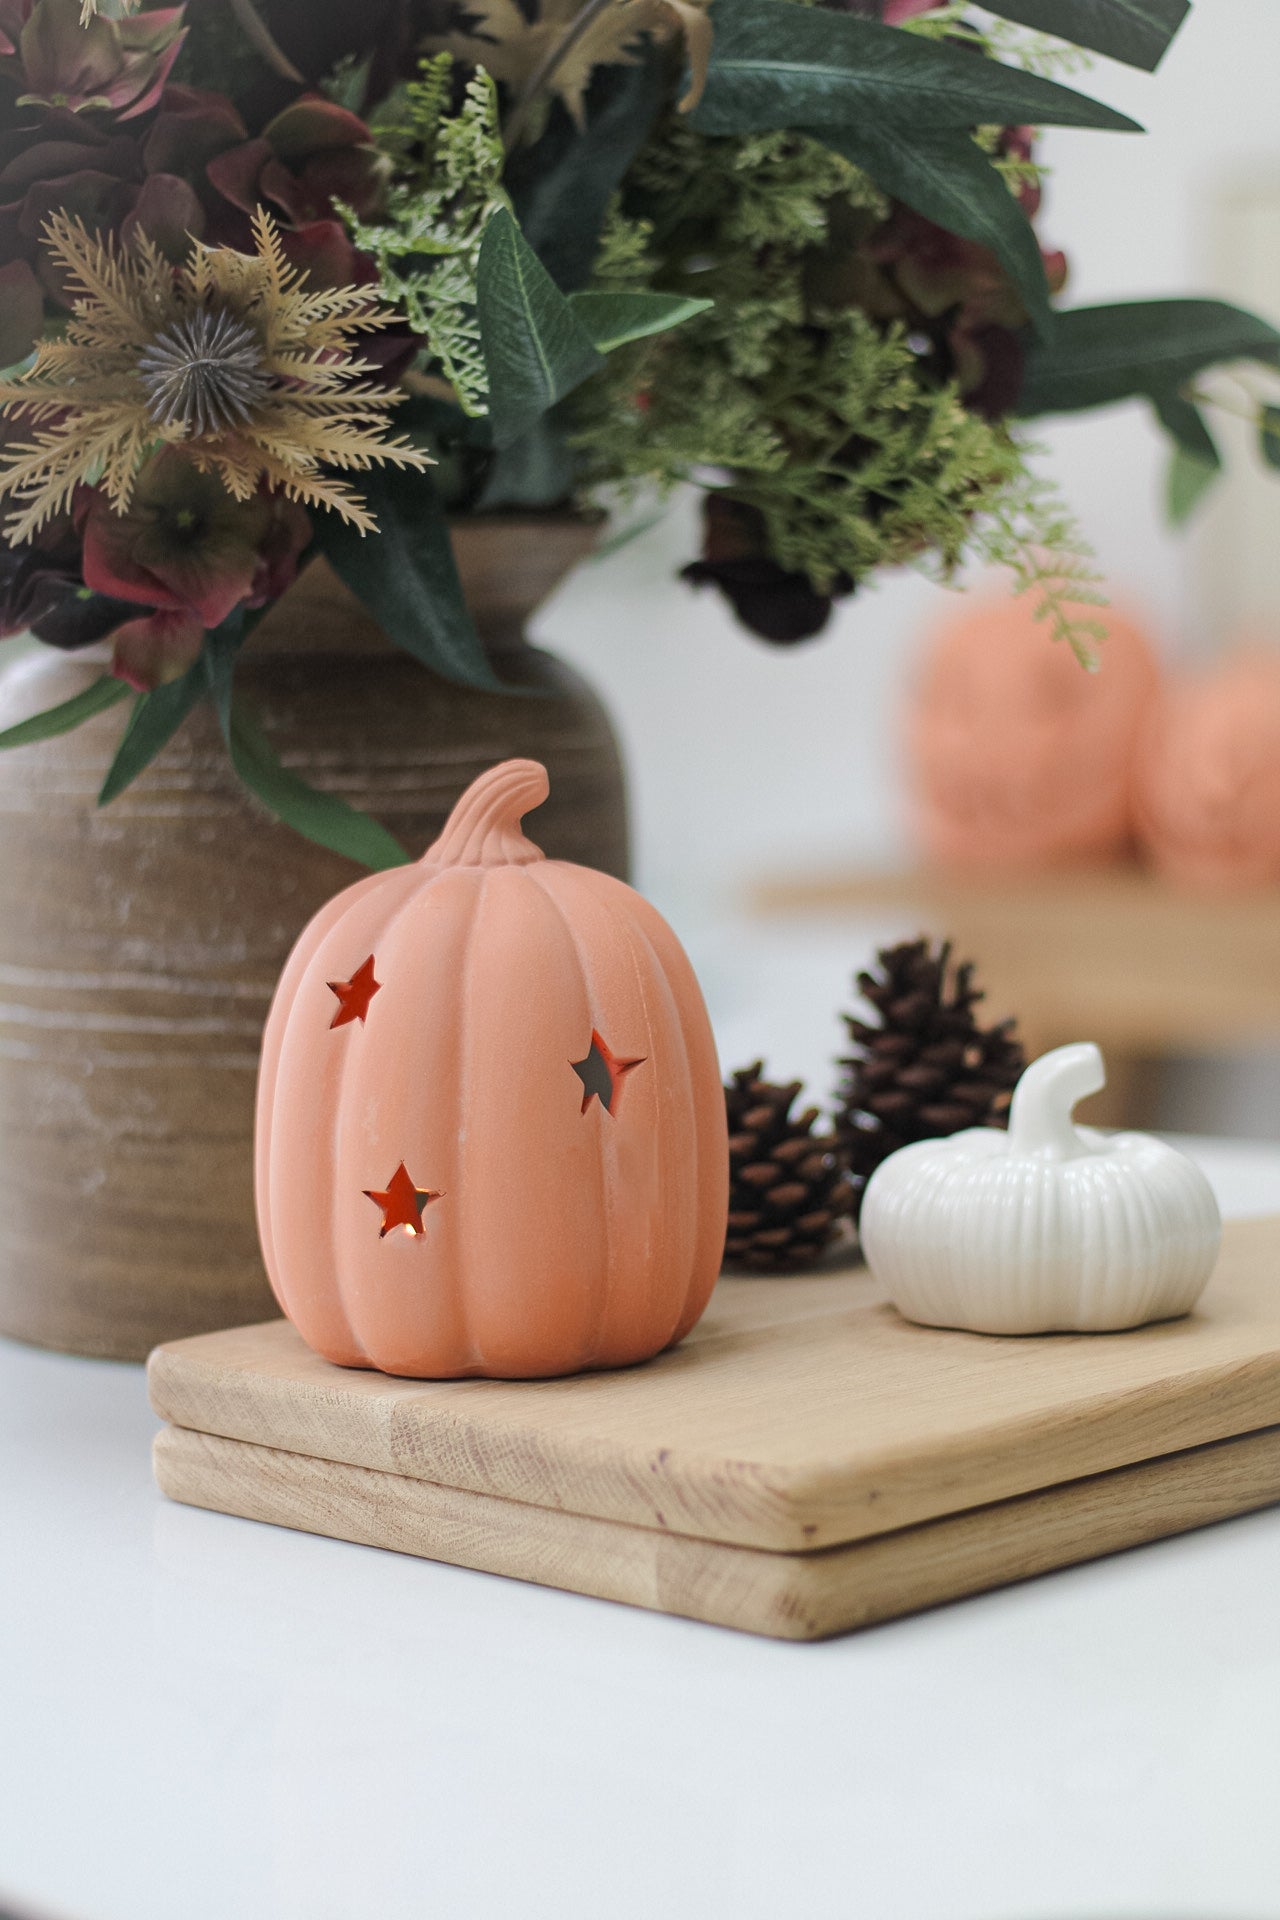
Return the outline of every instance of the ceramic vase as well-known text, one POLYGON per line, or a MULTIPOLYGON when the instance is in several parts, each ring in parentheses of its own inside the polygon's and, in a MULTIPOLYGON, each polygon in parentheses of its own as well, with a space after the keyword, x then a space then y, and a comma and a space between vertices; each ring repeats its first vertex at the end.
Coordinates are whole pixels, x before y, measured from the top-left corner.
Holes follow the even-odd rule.
MULTIPOLYGON (((275 981, 296 936, 322 903, 357 877, 359 869, 271 821, 234 781, 210 710, 200 707, 150 768, 105 810, 94 805, 122 727, 120 707, 59 738, 0 755, 0 1332, 65 1351, 139 1360, 159 1341, 275 1314, 256 1241, 252 1187, 253 1106, 260 1037, 275 981)), ((286 764, 378 817, 416 857, 436 837, 459 794, 484 768, 515 753, 537 756, 552 772, 553 797, 538 822, 547 853, 625 877, 628 863, 624 785, 617 744, 602 706, 579 676, 524 641, 527 617, 592 543, 593 530, 576 520, 504 517, 459 526, 453 540, 466 595, 499 675, 537 688, 542 697, 517 699, 452 687, 391 646, 323 562, 313 563, 259 626, 237 675, 286 764)), ((15 661, 0 683, 0 727, 60 702, 103 672, 102 660, 38 649, 15 661)))

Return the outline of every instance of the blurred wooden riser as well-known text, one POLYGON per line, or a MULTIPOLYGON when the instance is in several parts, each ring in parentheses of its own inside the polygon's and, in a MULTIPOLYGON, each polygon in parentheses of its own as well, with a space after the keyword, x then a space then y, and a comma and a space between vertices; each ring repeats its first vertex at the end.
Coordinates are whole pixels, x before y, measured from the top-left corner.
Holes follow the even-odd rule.
POLYGON ((1013 879, 932 873, 838 873, 766 879, 753 892, 751 905, 760 915, 899 916, 914 931, 953 937, 960 957, 975 957, 992 1017, 1015 1013, 1031 1055, 1075 1039, 1095 1039, 1107 1055, 1108 1090, 1082 1108, 1082 1117, 1098 1125, 1149 1124, 1154 1082, 1161 1064, 1174 1057, 1239 1053, 1280 1043, 1280 889, 1216 896, 1184 891, 1136 868, 1112 867, 1013 879))

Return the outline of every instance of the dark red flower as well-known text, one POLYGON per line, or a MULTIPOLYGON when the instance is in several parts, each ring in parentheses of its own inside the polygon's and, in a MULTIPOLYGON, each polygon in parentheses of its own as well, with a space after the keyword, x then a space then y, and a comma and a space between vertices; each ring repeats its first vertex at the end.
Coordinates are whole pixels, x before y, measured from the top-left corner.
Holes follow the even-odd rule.
POLYGON ((194 664, 203 646, 205 631, 199 620, 183 612, 162 611, 132 619, 115 629, 111 673, 141 692, 153 691, 156 687, 179 678, 194 664))
POLYGON ((79 113, 101 109, 124 121, 149 111, 157 102, 183 41, 183 7, 154 9, 114 21, 98 14, 82 25, 80 0, 7 0, 0 16, 0 73, 16 88, 18 106, 79 113))
POLYGON ((283 592, 296 573, 297 559, 310 538, 310 523, 302 507, 263 491, 244 501, 234 499, 214 474, 201 472, 178 448, 164 448, 142 468, 128 512, 119 515, 97 490, 90 493, 79 514, 83 540, 83 578, 93 591, 197 620, 203 630, 218 626, 239 605, 259 605, 283 592))
POLYGON ((56 305, 64 304, 65 291, 40 242, 46 220, 55 209, 78 215, 91 230, 126 239, 139 227, 173 258, 186 251, 191 237, 202 237, 208 224, 205 203, 222 204, 204 177, 211 156, 244 139, 244 127, 230 105, 219 97, 175 86, 165 91, 160 110, 145 128, 119 128, 92 116, 61 108, 17 115, 0 136, 0 270, 21 259, 38 275, 46 297, 56 305))
MULTIPOLYGON (((252 246, 250 216, 263 204, 278 220, 285 257, 318 287, 374 285, 379 277, 373 261, 354 247, 335 209, 339 202, 363 216, 375 214, 383 204, 390 168, 362 119, 320 96, 307 95, 292 103, 270 121, 259 138, 226 147, 209 160, 207 179, 221 203, 211 205, 208 238, 246 250, 252 246)), ((404 325, 373 330, 362 344, 363 356, 389 379, 395 379, 416 354, 417 342, 404 325)))
POLYGON ((235 245, 258 205, 264 205, 286 226, 296 228, 334 219, 338 201, 364 216, 378 211, 385 195, 391 164, 375 145, 367 125, 354 114, 318 95, 306 95, 292 103, 270 121, 260 137, 231 147, 209 160, 208 180, 228 204, 228 214, 215 221, 220 236, 235 245))
POLYGON ((711 492, 703 501, 703 557, 683 568, 681 577, 695 586, 714 585, 726 596, 739 620, 752 632, 775 645, 792 645, 818 635, 829 622, 834 599, 852 591, 853 582, 843 575, 830 594, 818 593, 805 574, 784 569, 770 555, 764 518, 754 506, 711 492))
POLYGON ((25 359, 41 331, 43 316, 43 298, 41 289, 30 266, 23 260, 13 260, 0 267, 0 367, 8 368, 25 359))

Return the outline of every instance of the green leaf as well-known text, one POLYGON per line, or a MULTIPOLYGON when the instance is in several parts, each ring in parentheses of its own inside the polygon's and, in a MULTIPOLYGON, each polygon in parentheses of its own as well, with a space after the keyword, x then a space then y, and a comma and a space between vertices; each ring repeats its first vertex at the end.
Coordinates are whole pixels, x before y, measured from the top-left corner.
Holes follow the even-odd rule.
POLYGON ((284 767, 262 731, 248 715, 239 699, 232 701, 226 727, 227 744, 236 774, 274 816, 308 839, 376 871, 405 864, 409 857, 398 841, 376 821, 351 806, 337 795, 321 792, 284 767))
POLYGON ((201 662, 222 732, 229 742, 229 736, 235 664, 245 637, 243 610, 237 610, 218 628, 206 633, 201 662))
POLYGON ((245 637, 244 615, 238 612, 207 636, 199 668, 203 671, 236 774, 272 814, 310 840, 377 871, 406 863, 408 854, 385 828, 335 795, 314 788, 284 767, 267 739, 233 694, 235 664, 245 637))
POLYGON ((627 343, 670 330, 714 305, 713 300, 651 291, 600 292, 583 290, 570 296, 570 305, 599 353, 608 353, 627 343))
POLYGON ((953 234, 989 247, 1016 284, 1036 332, 1045 336, 1054 322, 1041 252, 1031 225, 1004 178, 965 129, 909 133, 890 124, 878 125, 865 121, 850 127, 814 129, 815 137, 862 169, 886 193, 953 234))
POLYGON ((126 683, 109 674, 103 676, 81 692, 56 706, 0 732, 0 748, 15 747, 40 741, 71 730, 95 714, 108 708, 126 696, 129 690, 126 683))
POLYGON ((525 431, 547 410, 601 366, 602 360, 567 297, 561 293, 521 233, 512 215, 503 208, 488 221, 481 246, 477 274, 477 301, 488 381, 490 412, 495 444, 504 447, 525 431))
POLYGON ((180 679, 161 686, 138 697, 98 797, 99 807, 108 804, 131 783, 169 742, 196 703, 209 691, 203 658, 199 658, 180 679))
POLYGON ((316 545, 388 637, 433 672, 454 683, 494 691, 504 690, 484 651, 467 608, 453 557, 446 514, 429 476, 381 468, 361 477, 362 493, 378 521, 379 533, 366 537, 334 515, 316 516, 316 545))
POLYGON ((1221 454, 1200 409, 1183 395, 1175 391, 1153 394, 1152 401, 1159 421, 1179 449, 1201 464, 1215 470, 1222 466, 1221 454))
POLYGON ((1261 409, 1258 426, 1258 444, 1261 457, 1270 468, 1280 470, 1280 407, 1265 404, 1261 409))
POLYGON ((508 157, 502 181, 510 194, 520 229, 557 285, 567 292, 585 286, 591 275, 608 206, 637 152, 647 139, 665 95, 664 55, 647 41, 637 51, 634 65, 602 67, 595 72, 586 96, 584 126, 579 130, 561 104, 554 104, 545 133, 530 146, 520 146, 508 157))
POLYGON ((984 0, 989 12, 1149 72, 1155 70, 1190 10, 1190 0, 984 0))
POLYGON ((1210 463, 1190 452, 1181 443, 1174 446, 1166 478, 1165 506, 1167 520, 1172 527, 1180 527, 1189 520, 1202 499, 1219 475, 1220 463, 1210 463))
POLYGON ((1273 364, 1280 360, 1280 332, 1262 319, 1222 301, 1206 299, 1164 299, 1067 310, 1056 313, 1052 342, 1030 352, 1018 412, 1024 417, 1090 408, 1138 395, 1155 396, 1177 389, 1209 365, 1247 358, 1273 364))
POLYGON ((792 0, 716 0, 712 14, 715 31, 705 94, 690 119, 695 129, 708 134, 734 134, 772 129, 887 124, 915 133, 986 124, 1064 125, 1138 131, 1137 124, 1124 115, 1056 83, 940 41, 933 41, 850 14, 799 6, 792 0))
POLYGON ((475 502, 475 511, 482 513, 506 509, 535 510, 561 506, 572 493, 576 475, 576 464, 564 432, 554 413, 540 418, 530 430, 493 455, 482 490, 475 502))

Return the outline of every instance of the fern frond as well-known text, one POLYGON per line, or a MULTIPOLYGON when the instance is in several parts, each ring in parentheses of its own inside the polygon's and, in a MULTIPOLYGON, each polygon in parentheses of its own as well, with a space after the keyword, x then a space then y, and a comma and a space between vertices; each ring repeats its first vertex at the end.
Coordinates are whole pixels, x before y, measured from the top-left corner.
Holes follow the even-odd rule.
POLYGON ((375 259, 383 297, 402 313, 423 343, 420 367, 449 384, 464 411, 475 417, 487 411, 487 381, 475 308, 475 282, 482 234, 492 213, 510 204, 500 184, 504 160, 495 83, 482 66, 470 75, 457 113, 448 113, 453 56, 445 51, 422 63, 419 79, 405 88, 393 137, 401 152, 401 166, 381 222, 363 222, 348 208, 340 208, 354 244, 375 259))

